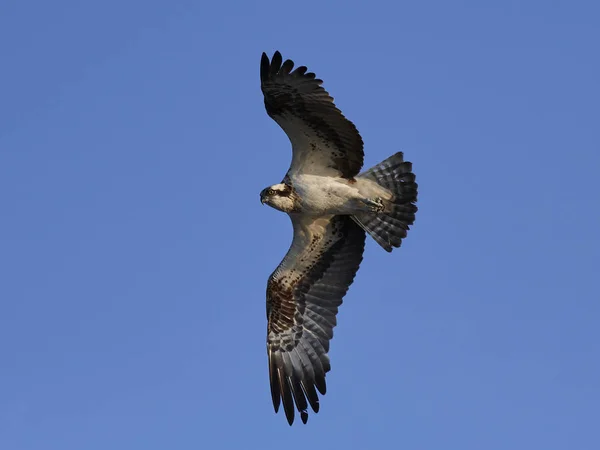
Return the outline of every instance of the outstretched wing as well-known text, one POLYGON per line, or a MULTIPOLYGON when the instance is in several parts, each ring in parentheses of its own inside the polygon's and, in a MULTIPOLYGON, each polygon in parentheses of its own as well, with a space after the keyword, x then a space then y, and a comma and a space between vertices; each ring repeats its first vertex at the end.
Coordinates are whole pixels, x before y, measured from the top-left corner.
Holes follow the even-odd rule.
POLYGON ((362 139, 354 124, 346 118, 335 105, 331 96, 321 85, 323 81, 316 78, 314 73, 307 72, 305 65, 292 70, 295 64, 289 59, 284 62, 280 53, 276 51, 271 61, 265 53, 262 54, 260 72, 261 84, 266 110, 270 117, 276 121, 289 137, 293 150, 293 158, 288 174, 296 173, 337 176, 352 178, 358 174, 363 164, 364 155, 362 139))
POLYGON ((267 287, 267 316, 268 320, 267 343, 271 392, 276 413, 282 400, 286 417, 290 425, 294 422, 294 403, 300 413, 302 421, 306 423, 308 416, 307 409, 309 403, 315 414, 319 409, 319 400, 316 389, 324 396, 326 390, 325 375, 330 369, 328 353, 339 306, 353 280, 361 262, 365 243, 365 232, 348 216, 331 216, 323 218, 298 217, 294 216, 292 220, 294 228, 294 238, 290 249, 282 262, 269 279, 267 287))

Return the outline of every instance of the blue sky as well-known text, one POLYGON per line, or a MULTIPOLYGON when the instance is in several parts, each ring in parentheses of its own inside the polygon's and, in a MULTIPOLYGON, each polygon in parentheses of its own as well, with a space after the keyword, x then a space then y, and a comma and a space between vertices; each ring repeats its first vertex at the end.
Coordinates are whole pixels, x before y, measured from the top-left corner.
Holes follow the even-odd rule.
POLYGON ((300 448, 511 449, 600 449, 597 429, 600 398, 599 263, 600 77, 598 3, 590 1, 255 2, 3 0, 0 15, 0 448, 8 450, 300 448), (292 156, 286 136, 264 112, 258 78, 261 52, 277 50, 315 72, 364 137, 367 167, 402 149, 413 164, 420 187, 418 220, 401 249, 389 255, 369 239, 363 265, 342 306, 330 354, 333 366, 320 413, 291 428, 271 408, 265 347, 265 284, 289 246, 292 229, 286 216, 259 203, 259 190, 282 179, 292 156))

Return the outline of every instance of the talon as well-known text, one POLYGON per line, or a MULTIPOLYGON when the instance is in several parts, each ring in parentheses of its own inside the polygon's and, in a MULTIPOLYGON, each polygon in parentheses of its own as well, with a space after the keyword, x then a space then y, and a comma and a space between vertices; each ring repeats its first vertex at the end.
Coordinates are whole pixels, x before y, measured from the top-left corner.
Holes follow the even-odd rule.
POLYGON ((384 204, 381 198, 377 197, 378 198, 364 200, 366 201, 365 202, 373 212, 382 212, 384 209, 384 204))

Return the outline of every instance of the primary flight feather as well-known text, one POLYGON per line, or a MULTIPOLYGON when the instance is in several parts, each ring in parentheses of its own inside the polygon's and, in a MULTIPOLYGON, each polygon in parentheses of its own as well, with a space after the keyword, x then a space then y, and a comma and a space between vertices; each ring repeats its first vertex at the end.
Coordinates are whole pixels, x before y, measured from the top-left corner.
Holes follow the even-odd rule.
POLYGON ((303 423, 307 422, 309 405, 315 413, 319 411, 319 394, 324 395, 326 391, 325 375, 330 369, 328 353, 339 306, 354 278, 362 260, 365 242, 365 231, 388 252, 400 246, 416 216, 417 185, 410 161, 405 163, 401 151, 359 175, 364 157, 362 138, 353 123, 347 119, 337 107, 319 79, 304 66, 295 68, 291 60, 284 60, 278 51, 270 58, 263 52, 260 69, 261 87, 267 114, 280 125, 291 141, 293 153, 291 166, 281 183, 265 188, 260 194, 261 202, 288 214, 292 221, 294 234, 291 247, 281 263, 269 278, 267 286, 267 348, 272 399, 276 413, 283 404, 288 423, 292 425, 297 409, 303 423))

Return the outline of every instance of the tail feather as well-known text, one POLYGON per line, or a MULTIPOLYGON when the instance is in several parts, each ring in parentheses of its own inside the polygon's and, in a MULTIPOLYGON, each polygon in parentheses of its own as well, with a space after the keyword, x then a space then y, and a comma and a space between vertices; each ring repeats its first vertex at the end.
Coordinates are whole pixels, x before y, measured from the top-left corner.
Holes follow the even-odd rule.
POLYGON ((389 252, 395 247, 400 247, 402 240, 407 236, 407 232, 414 221, 418 207, 414 204, 417 200, 418 187, 415 176, 412 172, 412 163, 403 161, 403 152, 399 152, 371 168, 359 176, 373 180, 393 193, 394 197, 386 203, 384 212, 367 212, 358 214, 352 217, 362 228, 372 236, 379 245, 389 252))

